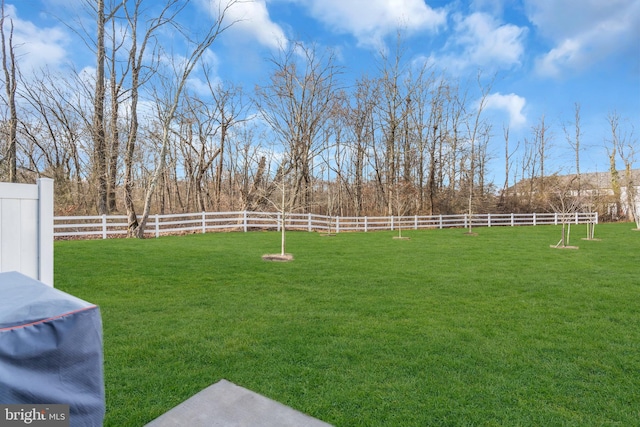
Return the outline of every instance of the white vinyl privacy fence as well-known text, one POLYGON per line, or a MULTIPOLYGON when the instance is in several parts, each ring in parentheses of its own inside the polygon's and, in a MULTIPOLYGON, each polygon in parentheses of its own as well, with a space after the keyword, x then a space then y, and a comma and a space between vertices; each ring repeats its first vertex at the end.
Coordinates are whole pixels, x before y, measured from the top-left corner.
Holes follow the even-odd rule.
POLYGON ((54 228, 53 203, 53 180, 46 178, 42 178, 35 184, 0 183, 0 272, 16 271, 53 287, 53 250, 54 228))
MULTIPOLYGON (((598 213, 573 213, 569 214, 549 213, 533 213, 531 214, 499 214, 408 216, 361 217, 336 217, 312 214, 287 214, 285 225, 288 230, 296 230, 339 233, 344 232, 363 232, 383 230, 436 229, 455 227, 461 228, 478 227, 537 225, 555 225, 563 223, 580 224, 598 224, 598 213)), ((165 215, 154 215, 149 218, 145 232, 149 237, 172 234, 191 233, 201 233, 220 231, 281 230, 281 213, 240 211, 238 212, 209 212, 165 215)), ((97 238, 122 237, 127 235, 127 217, 123 215, 105 215, 101 216, 62 216, 54 218, 54 237, 59 238, 97 238)))

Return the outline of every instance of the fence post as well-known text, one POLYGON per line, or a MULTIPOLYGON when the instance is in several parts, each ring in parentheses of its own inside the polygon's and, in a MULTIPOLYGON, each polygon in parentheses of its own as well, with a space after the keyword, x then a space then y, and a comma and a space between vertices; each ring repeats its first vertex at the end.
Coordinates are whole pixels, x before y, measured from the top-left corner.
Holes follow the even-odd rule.
POLYGON ((159 236, 159 230, 160 232, 159 223, 159 214, 156 214, 155 217, 155 237, 158 238, 159 236))
POLYGON ((338 215, 336 218, 336 234, 340 232, 340 218, 338 215))
POLYGON ((575 223, 576 225, 579 224, 579 215, 577 211, 575 214, 575 223))
POLYGON ((367 216, 365 216, 364 219, 364 231, 367 232, 368 230, 368 223, 367 216))
POLYGON ((390 222, 391 231, 394 231, 394 217, 395 216, 391 215, 391 224, 390 222))
POLYGON ((598 224, 599 216, 598 217, 598 213, 596 210, 595 215, 595 217, 594 224, 598 224))
POLYGON ((554 213, 554 225, 557 225, 558 223, 558 213, 556 213, 558 212, 554 213))
POLYGON ((202 234, 205 234, 206 232, 206 225, 205 212, 203 211, 201 215, 202 221, 202 234))
POLYGON ((308 213, 308 232, 311 232, 312 230, 312 220, 311 213, 308 213))
POLYGON ((53 180, 49 178, 39 178, 38 183, 38 266, 38 279, 45 284, 54 287, 54 247, 53 243, 54 239, 54 199, 53 180))
POLYGON ((439 214, 439 229, 442 229, 443 227, 443 218, 442 214, 439 214))
POLYGON ((468 216, 465 212, 464 217, 464 228, 468 228, 468 216))
POLYGON ((102 239, 106 239, 107 237, 107 227, 106 214, 103 214, 102 217, 102 239))
POLYGON ((513 213, 511 213, 511 226, 513 227, 515 224, 515 214, 513 213))
POLYGON ((418 217, 419 216, 415 215, 415 222, 414 229, 417 230, 418 228, 418 217))
POLYGON ((533 226, 536 226, 537 224, 537 219, 535 211, 533 214, 533 226))
POLYGON ((488 226, 490 229, 491 225, 491 215, 489 212, 487 215, 487 220, 488 226))
POLYGON ((247 212, 245 209, 243 212, 243 231, 246 233, 248 230, 248 217, 247 212))

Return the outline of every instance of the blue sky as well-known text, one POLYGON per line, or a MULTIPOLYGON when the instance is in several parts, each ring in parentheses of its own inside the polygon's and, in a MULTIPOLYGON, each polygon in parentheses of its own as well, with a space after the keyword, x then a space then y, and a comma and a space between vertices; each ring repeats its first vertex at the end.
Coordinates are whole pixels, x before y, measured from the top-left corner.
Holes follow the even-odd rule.
MULTIPOLYGON (((230 17, 241 20, 218 40, 207 57, 221 79, 233 80, 249 89, 267 79, 270 69, 268 58, 292 39, 334 48, 345 71, 343 78, 347 86, 364 73, 375 74, 377 53, 395 44, 398 29, 402 30, 406 60, 426 60, 447 71, 454 78, 473 79, 480 70, 486 76, 496 75, 486 110, 487 117, 493 122, 492 177, 498 185, 504 180, 502 127, 509 124, 511 144, 531 135, 531 129, 543 114, 552 136, 549 152, 549 169, 572 173, 573 155, 566 141, 562 125, 573 121, 575 103, 580 103, 583 151, 581 155, 581 171, 603 171, 609 167, 604 146, 610 133, 606 115, 616 111, 628 133, 633 128, 639 154, 635 167, 640 167, 640 147, 637 142, 640 131, 640 0, 478 0, 472 1, 424 0, 257 0, 238 4, 230 12, 230 17)), ((77 69, 92 68, 95 61, 83 41, 74 32, 85 0, 5 0, 8 14, 14 20, 16 44, 19 48, 21 71, 45 66, 62 71, 71 64, 77 69)), ((181 17, 184 23, 195 28, 206 20, 212 0, 193 0, 181 17)), ((156 6, 160 0, 146 2, 156 6)))

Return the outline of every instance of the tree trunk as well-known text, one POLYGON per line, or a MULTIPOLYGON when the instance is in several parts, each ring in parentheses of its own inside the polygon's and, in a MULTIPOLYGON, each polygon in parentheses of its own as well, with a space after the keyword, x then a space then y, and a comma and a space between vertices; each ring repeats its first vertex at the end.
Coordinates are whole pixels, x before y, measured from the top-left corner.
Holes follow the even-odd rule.
POLYGON ((105 28, 105 21, 104 0, 97 0, 97 49, 96 58, 97 60, 94 99, 93 138, 94 142, 94 173, 97 180, 97 203, 98 213, 101 215, 108 213, 107 198, 107 174, 106 143, 104 117, 105 89, 105 38, 104 34, 105 28))
POLYGON ((222 180, 224 161, 224 152, 226 139, 227 129, 228 123, 227 125, 226 120, 223 113, 222 120, 219 151, 218 150, 219 156, 218 163, 216 168, 215 185, 215 210, 221 211, 222 180))
POLYGON ((11 21, 9 34, 8 47, 5 38, 4 24, 5 18, 5 2, 2 0, 1 4, 0 31, 2 53, 3 61, 2 65, 5 77, 5 86, 7 97, 8 106, 10 111, 9 125, 8 146, 9 182, 13 183, 17 182, 17 112, 15 100, 15 95, 17 87, 15 54, 13 44, 13 22, 11 21), (7 47, 9 56, 7 58, 7 47))

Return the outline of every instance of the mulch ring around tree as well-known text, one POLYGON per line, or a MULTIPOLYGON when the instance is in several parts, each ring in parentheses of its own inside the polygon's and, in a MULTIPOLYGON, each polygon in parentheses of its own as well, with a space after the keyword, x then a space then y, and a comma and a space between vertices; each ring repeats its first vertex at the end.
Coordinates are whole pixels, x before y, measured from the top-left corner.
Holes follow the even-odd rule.
POLYGON ((261 257, 265 261, 284 262, 288 262, 293 260, 294 259, 292 254, 266 254, 261 257))

